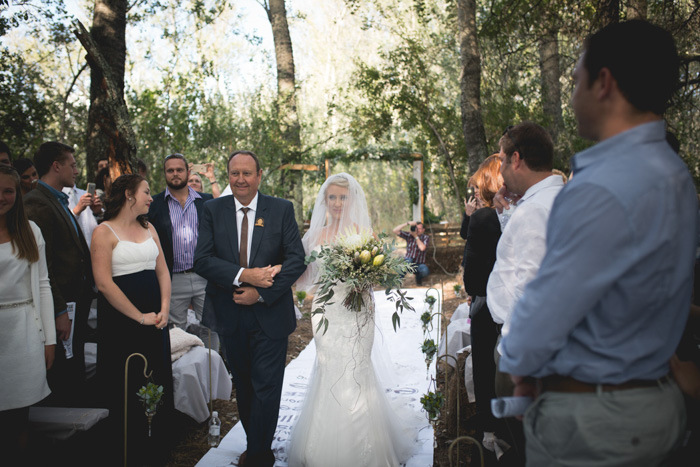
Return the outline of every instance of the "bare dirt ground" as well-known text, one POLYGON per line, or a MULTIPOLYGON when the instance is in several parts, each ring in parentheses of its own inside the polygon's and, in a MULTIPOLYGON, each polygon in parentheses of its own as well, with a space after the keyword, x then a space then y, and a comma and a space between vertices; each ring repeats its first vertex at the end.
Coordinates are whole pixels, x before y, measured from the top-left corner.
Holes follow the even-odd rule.
MULTIPOLYGON (((448 385, 447 398, 453 402, 447 402, 435 427, 437 446, 434 453, 434 466, 449 467, 448 450, 450 442, 457 437, 456 418, 456 405, 455 390, 449 390, 457 387, 458 378, 463 379, 463 371, 458 375, 448 366, 448 385)), ((208 422, 198 424, 193 421, 185 426, 186 432, 171 453, 167 466, 172 467, 193 467, 206 453, 209 449, 207 442, 208 422)), ((301 311, 304 316, 297 323, 297 329, 289 337, 287 363, 297 357, 313 337, 310 320, 311 302, 307 299, 301 311)), ((443 309, 448 319, 460 303, 464 302, 465 298, 455 296, 452 286, 458 282, 457 275, 439 274, 431 274, 422 285, 443 289, 443 309)), ((223 437, 238 421, 235 387, 229 400, 215 400, 212 408, 218 411, 222 424, 221 432, 223 437)), ((473 430, 466 429, 468 419, 474 408, 467 403, 466 393, 463 382, 460 386, 460 435, 473 434, 473 430)), ((470 446, 463 443, 460 447, 459 465, 468 465, 472 454, 470 446)), ((438 388, 445 393, 445 378, 444 373, 441 368, 438 373, 438 388)), ((405 288, 416 288, 413 277, 407 277, 404 282, 405 288)), ((456 447, 453 456, 456 465, 456 447)))

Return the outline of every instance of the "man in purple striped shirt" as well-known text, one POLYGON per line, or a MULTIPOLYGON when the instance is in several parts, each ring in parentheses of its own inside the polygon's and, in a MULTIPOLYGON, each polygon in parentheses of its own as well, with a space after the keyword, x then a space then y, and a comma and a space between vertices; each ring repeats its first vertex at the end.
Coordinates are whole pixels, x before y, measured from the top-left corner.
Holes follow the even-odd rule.
MULTIPOLYGON (((167 187, 164 191, 154 196, 148 215, 150 221, 156 229, 160 238, 166 262, 172 275, 172 289, 170 307, 170 325, 179 327, 184 330, 187 326, 187 310, 192 303, 197 319, 201 321, 204 304, 206 280, 193 271, 194 251, 197 243, 200 212, 205 201, 213 199, 212 195, 197 192, 188 186, 189 169, 185 157, 180 154, 171 154, 164 159, 164 170, 167 187)), ((217 349, 218 338, 213 333, 212 347, 217 349)))
POLYGON ((425 232, 425 228, 422 222, 415 222, 411 221, 398 225, 393 229, 393 233, 407 241, 405 260, 415 267, 416 285, 422 285, 422 280, 429 275, 429 270, 425 262, 426 253, 430 238, 425 232), (402 230, 405 227, 410 225, 410 232, 406 232, 402 230))

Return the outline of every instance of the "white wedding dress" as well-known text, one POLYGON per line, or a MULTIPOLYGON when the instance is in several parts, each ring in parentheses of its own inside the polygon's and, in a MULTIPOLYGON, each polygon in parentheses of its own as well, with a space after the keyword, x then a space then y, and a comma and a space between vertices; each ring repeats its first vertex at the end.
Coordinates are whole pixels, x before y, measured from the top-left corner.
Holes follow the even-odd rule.
POLYGON ((352 312, 341 304, 348 290, 342 283, 336 288, 331 305, 326 307, 326 316, 329 322, 327 332, 323 335, 323 329, 316 333, 319 315, 312 317, 317 356, 302 410, 290 437, 288 462, 290 467, 319 467, 398 466, 409 458, 415 445, 416 433, 416 422, 409 421, 412 417, 400 417, 395 410, 402 407, 392 407, 378 379, 372 359, 375 329, 373 296, 367 310, 360 313, 352 312))

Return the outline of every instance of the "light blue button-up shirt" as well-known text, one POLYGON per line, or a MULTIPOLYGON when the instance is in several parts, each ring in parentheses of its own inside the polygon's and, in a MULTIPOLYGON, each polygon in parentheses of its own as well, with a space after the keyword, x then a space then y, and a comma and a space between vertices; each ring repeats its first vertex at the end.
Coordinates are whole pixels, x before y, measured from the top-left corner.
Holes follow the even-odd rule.
POLYGON ((669 372, 668 362, 680 339, 689 311, 695 253, 698 207, 695 188, 687 168, 666 142, 664 122, 659 121, 641 125, 606 140, 576 155, 573 160, 574 176, 555 200, 547 227, 547 252, 537 276, 528 286, 513 312, 510 332, 502 341, 501 371, 516 375, 540 377, 555 374, 570 376, 584 382, 616 384, 633 379, 657 379, 669 372))

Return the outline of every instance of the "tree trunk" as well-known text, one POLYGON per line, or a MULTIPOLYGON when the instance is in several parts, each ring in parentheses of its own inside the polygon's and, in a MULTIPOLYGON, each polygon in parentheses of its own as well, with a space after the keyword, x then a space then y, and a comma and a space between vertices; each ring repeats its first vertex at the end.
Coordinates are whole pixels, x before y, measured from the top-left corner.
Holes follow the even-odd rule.
POLYGON ((468 164, 470 172, 474 173, 480 164, 489 154, 487 147, 484 127, 481 115, 480 94, 481 72, 481 60, 477 37, 476 16, 476 0, 458 0, 458 13, 459 35, 461 53, 462 71, 460 80, 462 125, 468 156, 468 164))
MULTIPOLYGON (((301 163, 301 149, 300 126, 297 111, 294 62, 291 37, 289 31, 286 9, 284 0, 269 0, 266 10, 272 29, 274 42, 277 70, 278 98, 277 102, 282 134, 287 144, 288 150, 283 163, 301 163)), ((303 200, 301 187, 303 171, 283 170, 281 177, 281 181, 287 195, 293 197, 295 209, 295 217, 299 226, 303 226, 303 200)))
POLYGON ((561 155, 558 146, 559 137, 563 130, 564 126, 561 102, 561 93, 558 38, 558 32, 556 28, 550 28, 539 38, 538 43, 540 62, 540 72, 541 90, 543 105, 543 109, 547 123, 547 128, 554 142, 555 150, 555 158, 560 159, 561 155))
POLYGON ((131 160, 135 155, 136 149, 134 140, 130 141, 129 135, 123 127, 124 122, 119 123, 118 110, 114 108, 114 97, 123 107, 122 112, 126 109, 123 96, 126 49, 125 37, 127 0, 96 0, 92 28, 90 34, 97 48, 97 53, 90 54, 88 49, 88 59, 91 69, 90 103, 86 146, 88 174, 94 173, 98 159, 106 154, 109 158, 112 180, 124 173, 132 173, 131 160), (107 66, 98 63, 96 56, 101 56, 107 66), (117 96, 110 96, 110 87, 114 87, 112 91, 117 96))
POLYGON ((647 20, 647 8, 648 4, 647 0, 629 0, 627 10, 627 19, 630 20, 634 19, 638 19, 647 20))

